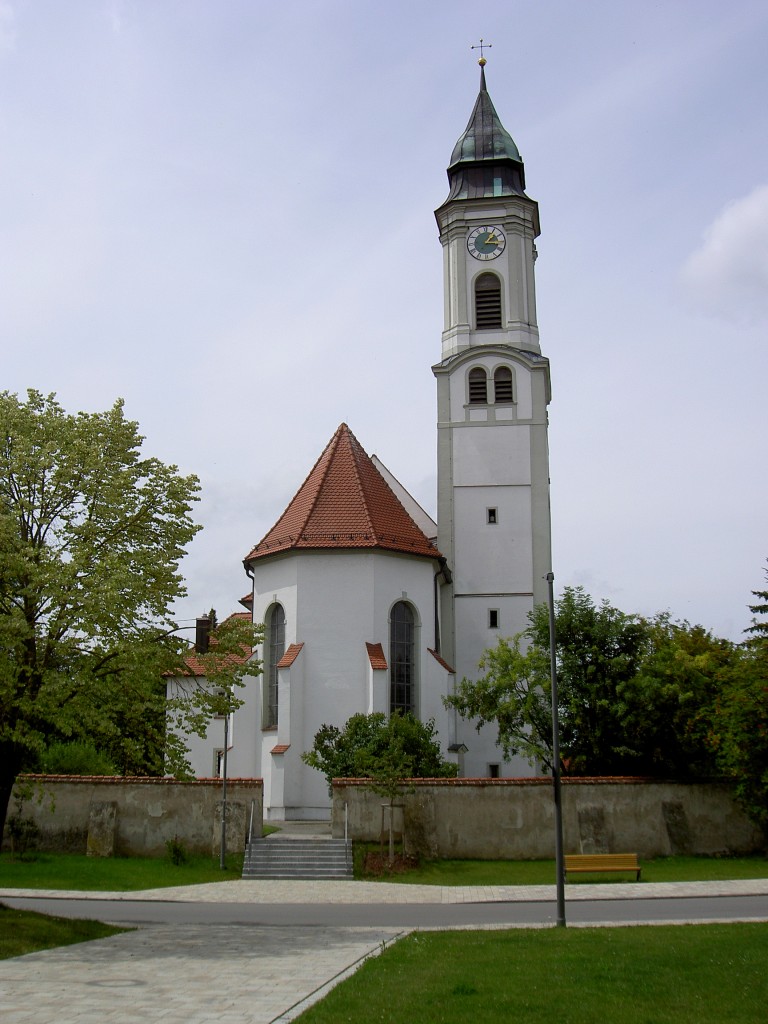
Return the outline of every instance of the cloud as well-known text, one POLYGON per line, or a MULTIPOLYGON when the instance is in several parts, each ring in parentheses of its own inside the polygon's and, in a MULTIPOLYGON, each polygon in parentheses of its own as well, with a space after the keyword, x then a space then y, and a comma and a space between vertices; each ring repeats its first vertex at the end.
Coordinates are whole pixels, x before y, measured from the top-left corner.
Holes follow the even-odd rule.
POLYGON ((768 185, 762 185, 742 199, 729 203, 707 229, 701 245, 689 256, 681 271, 682 283, 690 300, 704 312, 735 319, 753 321, 768 316, 768 185))

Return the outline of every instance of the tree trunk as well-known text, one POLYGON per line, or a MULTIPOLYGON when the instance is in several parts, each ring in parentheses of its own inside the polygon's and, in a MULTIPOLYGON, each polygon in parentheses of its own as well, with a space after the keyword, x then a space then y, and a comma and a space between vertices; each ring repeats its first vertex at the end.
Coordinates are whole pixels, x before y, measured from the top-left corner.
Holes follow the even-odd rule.
POLYGON ((0 846, 1 844, 10 802, 16 778, 22 767, 22 757, 18 748, 12 744, 0 744, 0 846))

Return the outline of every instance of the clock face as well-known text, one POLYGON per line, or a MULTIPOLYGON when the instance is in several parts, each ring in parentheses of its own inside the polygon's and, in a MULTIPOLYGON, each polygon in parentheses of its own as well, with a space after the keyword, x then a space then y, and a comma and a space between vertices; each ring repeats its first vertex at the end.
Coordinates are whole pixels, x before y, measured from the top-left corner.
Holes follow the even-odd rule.
POLYGON ((472 230, 467 239, 468 252, 476 259, 485 261, 494 259, 501 255, 504 250, 506 243, 505 236, 501 228, 492 225, 478 227, 472 230))

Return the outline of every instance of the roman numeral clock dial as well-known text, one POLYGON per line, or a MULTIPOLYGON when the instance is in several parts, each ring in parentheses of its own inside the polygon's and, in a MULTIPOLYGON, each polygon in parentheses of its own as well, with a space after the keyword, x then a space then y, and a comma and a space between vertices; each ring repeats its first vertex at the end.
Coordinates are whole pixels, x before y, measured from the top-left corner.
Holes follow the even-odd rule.
POLYGON ((468 251, 474 258, 482 261, 493 260, 503 253, 506 243, 506 238, 501 228, 490 225, 476 227, 470 233, 467 240, 468 251))

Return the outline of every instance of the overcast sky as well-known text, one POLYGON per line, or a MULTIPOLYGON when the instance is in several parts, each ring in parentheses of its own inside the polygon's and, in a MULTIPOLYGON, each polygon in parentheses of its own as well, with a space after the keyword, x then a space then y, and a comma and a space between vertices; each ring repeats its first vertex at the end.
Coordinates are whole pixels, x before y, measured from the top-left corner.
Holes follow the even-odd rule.
POLYGON ((555 586, 575 584, 631 613, 664 610, 738 640, 749 619, 750 591, 762 586, 768 553, 766 435, 768 288, 768 7, 764 0, 487 0, 483 3, 351 0, 0 0, 0 388, 56 392, 66 410, 103 410, 121 396, 146 437, 145 451, 201 477, 200 532, 183 564, 190 596, 176 610, 188 619, 214 605, 222 617, 249 588, 241 560, 277 519, 340 422, 347 422, 369 454, 377 454, 433 515, 436 489, 435 381, 430 368, 441 356, 442 259, 433 212, 448 194, 445 167, 478 95, 479 73, 471 43, 488 40, 488 91, 525 161, 528 192, 541 206, 537 288, 542 350, 551 360, 550 438, 555 586))

